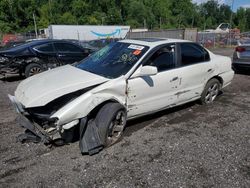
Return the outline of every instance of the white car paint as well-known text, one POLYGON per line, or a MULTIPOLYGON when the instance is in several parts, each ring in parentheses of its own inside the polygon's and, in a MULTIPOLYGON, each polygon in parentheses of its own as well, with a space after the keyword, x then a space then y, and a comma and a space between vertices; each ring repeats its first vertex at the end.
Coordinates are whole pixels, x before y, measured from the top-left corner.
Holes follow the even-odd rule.
POLYGON ((93 85, 100 84, 100 85, 85 93, 68 103, 53 114, 51 118, 56 117, 58 120, 56 125, 61 126, 75 120, 85 117, 96 107, 103 102, 112 100, 121 103, 127 110, 127 118, 130 119, 167 108, 195 100, 201 97, 201 94, 208 80, 218 75, 223 81, 222 88, 230 83, 233 78, 234 74, 231 68, 231 58, 215 55, 210 51, 210 62, 198 63, 198 64, 172 69, 146 77, 137 76, 141 68, 140 64, 144 57, 151 52, 151 50, 160 45, 171 43, 190 42, 189 41, 169 39, 153 42, 148 42, 136 40, 124 40, 120 42, 149 46, 148 52, 141 57, 136 64, 132 67, 128 73, 115 79, 108 79, 79 69, 69 65, 53 69, 31 77, 23 81, 18 87, 15 93, 16 101, 22 104, 25 108, 42 106, 63 95, 93 85))
POLYGON ((110 79, 108 79, 98 75, 75 68, 69 65, 65 65, 56 69, 52 69, 48 71, 42 73, 26 79, 19 84, 15 93, 15 95, 20 102, 22 103, 25 108, 41 106, 45 105, 54 99, 71 92, 94 85, 102 83, 110 79))

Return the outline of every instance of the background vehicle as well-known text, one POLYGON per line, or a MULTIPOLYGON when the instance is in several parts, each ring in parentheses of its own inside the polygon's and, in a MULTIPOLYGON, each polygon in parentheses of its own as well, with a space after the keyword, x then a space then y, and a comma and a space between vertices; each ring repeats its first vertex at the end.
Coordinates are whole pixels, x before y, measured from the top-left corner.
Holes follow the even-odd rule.
POLYGON ((250 69, 250 39, 246 39, 238 42, 238 46, 235 49, 233 56, 233 61, 232 66, 235 71, 248 70, 250 69))
POLYGON ((222 23, 214 30, 212 29, 208 29, 203 32, 216 33, 229 33, 230 29, 230 24, 228 23, 222 23))
POLYGON ((124 26, 114 25, 110 26, 94 25, 50 25, 48 28, 48 34, 47 38, 54 39, 69 39, 86 41, 99 39, 106 38, 119 38, 124 39, 129 31, 130 30, 130 26, 124 26))
POLYGON ((86 48, 82 48, 82 47, 74 43, 68 41, 58 40, 36 40, 8 49, 9 50, 0 51, 0 74, 4 76, 7 74, 15 74, 19 73, 20 75, 24 74, 25 78, 38 73, 48 69, 67 64, 71 64, 79 61, 83 59, 89 55, 93 51, 86 48))
POLYGON ((138 40, 125 40, 110 44, 73 66, 67 65, 56 69, 50 70, 22 81, 15 92, 15 96, 8 96, 20 114, 20 124, 28 129, 46 143, 48 143, 59 138, 67 142, 71 140, 74 132, 80 135, 80 149, 82 153, 86 153, 93 154, 99 152, 103 147, 112 145, 120 139, 128 119, 132 119, 159 111, 168 108, 199 99, 204 104, 209 104, 213 102, 221 89, 230 84, 234 74, 231 68, 231 59, 227 57, 216 55, 208 51, 198 44, 189 41, 170 39, 142 39, 138 40))

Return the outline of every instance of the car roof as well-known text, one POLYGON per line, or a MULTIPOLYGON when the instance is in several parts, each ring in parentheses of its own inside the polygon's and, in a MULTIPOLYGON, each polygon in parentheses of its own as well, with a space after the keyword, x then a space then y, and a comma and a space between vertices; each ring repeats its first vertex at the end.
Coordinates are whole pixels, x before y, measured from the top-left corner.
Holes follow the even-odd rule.
POLYGON ((53 39, 42 39, 40 40, 34 40, 29 42, 30 45, 34 45, 46 43, 51 42, 62 42, 71 43, 75 44, 73 41, 69 40, 53 39))
POLYGON ((78 46, 79 48, 83 48, 83 47, 71 41, 66 40, 54 39, 43 39, 39 40, 35 40, 27 42, 23 44, 12 47, 3 51, 1 51, 2 53, 5 52, 9 51, 10 53, 10 51, 14 52, 17 51, 21 51, 27 48, 32 47, 36 47, 34 46, 45 44, 49 42, 63 42, 72 44, 78 46))
POLYGON ((148 47, 153 47, 164 44, 180 42, 193 42, 191 41, 178 39, 162 38, 138 38, 134 39, 125 39, 118 42, 131 43, 141 45, 150 46, 148 47))

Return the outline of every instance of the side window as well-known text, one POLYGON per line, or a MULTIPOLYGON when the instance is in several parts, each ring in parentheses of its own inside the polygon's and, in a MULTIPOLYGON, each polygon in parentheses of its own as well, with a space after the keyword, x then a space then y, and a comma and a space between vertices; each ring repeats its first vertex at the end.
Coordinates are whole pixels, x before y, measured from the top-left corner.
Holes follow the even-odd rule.
POLYGON ((82 52, 82 50, 78 47, 72 44, 64 43, 54 43, 55 47, 57 50, 57 51, 62 52, 82 52))
POLYGON ((159 72, 167 70, 174 68, 175 68, 175 49, 176 49, 174 44, 172 45, 170 45, 163 47, 155 52, 147 62, 147 63, 143 65, 147 65, 156 66, 159 72))
POLYGON ((49 43, 45 44, 39 45, 33 48, 35 49, 42 52, 53 52, 54 51, 53 44, 52 43, 49 43))
POLYGON ((181 51, 181 65, 184 66, 197 63, 208 61, 210 59, 209 54, 204 48, 196 44, 192 43, 182 43, 181 45, 180 43, 181 51))

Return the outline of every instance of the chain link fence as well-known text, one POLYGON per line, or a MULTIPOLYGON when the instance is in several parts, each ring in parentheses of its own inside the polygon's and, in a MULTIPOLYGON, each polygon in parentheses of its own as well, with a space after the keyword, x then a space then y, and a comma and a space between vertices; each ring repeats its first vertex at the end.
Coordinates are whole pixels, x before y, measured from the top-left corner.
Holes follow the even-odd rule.
MULTIPOLYGON (((238 40, 247 38, 250 39, 250 31, 242 33, 241 34, 239 30, 233 30, 228 33, 224 33, 202 32, 198 32, 197 29, 191 29, 188 28, 184 29, 170 29, 164 30, 154 31, 128 32, 127 36, 126 37, 127 39, 140 38, 162 38, 183 39, 188 40, 200 43, 202 45, 207 48, 224 47, 234 46, 237 45, 238 40)), ((1 44, 2 46, 6 44, 6 42, 14 42, 32 40, 30 39, 35 39, 36 37, 35 33, 29 32, 31 33, 12 34, 8 34, 0 33, 1 44)))
POLYGON ((129 32, 126 37, 126 38, 130 39, 137 38, 166 38, 179 39, 183 39, 190 40, 196 42, 197 40, 197 29, 167 29, 169 30, 152 31, 134 32, 129 32))
POLYGON ((224 47, 228 47, 237 45, 237 42, 241 37, 240 33, 233 33, 235 32, 227 33, 213 33, 199 32, 198 35, 197 42, 201 44, 202 45, 207 48, 224 47))

